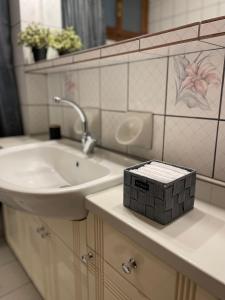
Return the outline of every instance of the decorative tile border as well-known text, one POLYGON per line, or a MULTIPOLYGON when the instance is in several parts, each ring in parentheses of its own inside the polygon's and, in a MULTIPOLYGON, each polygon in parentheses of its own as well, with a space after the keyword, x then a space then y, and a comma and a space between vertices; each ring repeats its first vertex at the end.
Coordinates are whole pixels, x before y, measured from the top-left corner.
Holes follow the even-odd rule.
POLYGON ((129 53, 139 51, 139 40, 137 39, 135 40, 130 40, 126 42, 114 44, 112 45, 108 45, 101 48, 101 57, 104 57, 117 55, 125 53, 129 53))
POLYGON ((198 39, 199 27, 199 23, 193 23, 193 24, 186 26, 177 28, 170 30, 165 31, 158 33, 153 34, 149 36, 144 37, 140 39, 140 50, 147 49, 151 49, 160 47, 164 47, 170 45, 198 39))

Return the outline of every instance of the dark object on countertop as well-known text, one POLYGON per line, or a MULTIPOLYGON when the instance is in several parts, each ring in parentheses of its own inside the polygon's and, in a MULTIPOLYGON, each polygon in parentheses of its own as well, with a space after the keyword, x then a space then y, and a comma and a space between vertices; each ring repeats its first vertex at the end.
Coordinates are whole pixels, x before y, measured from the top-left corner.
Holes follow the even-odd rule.
MULTIPOLYGON (((147 164, 151 164, 152 161, 147 161, 124 170, 124 195, 123 202, 124 206, 133 210, 163 225, 167 224, 171 222, 193 208, 194 204, 196 179, 196 171, 191 169, 178 166, 171 164, 165 164, 189 171, 189 173, 168 183, 163 183, 141 175, 130 172, 132 170, 137 169, 147 164)), ((166 162, 159 162, 164 164, 166 162)))
POLYGON ((50 140, 61 139, 61 129, 59 125, 50 125, 49 130, 49 136, 50 140))

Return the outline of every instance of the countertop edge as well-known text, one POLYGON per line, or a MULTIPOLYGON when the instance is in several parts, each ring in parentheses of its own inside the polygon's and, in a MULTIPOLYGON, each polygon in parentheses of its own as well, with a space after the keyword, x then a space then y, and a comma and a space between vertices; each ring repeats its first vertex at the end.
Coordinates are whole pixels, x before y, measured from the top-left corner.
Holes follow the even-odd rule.
POLYGON ((148 251, 166 263, 176 270, 182 273, 194 281, 200 286, 219 298, 224 299, 225 291, 225 285, 221 282, 216 279, 195 266, 175 253, 169 250, 147 237, 143 234, 128 224, 124 221, 107 211, 98 206, 86 197, 85 204, 87 210, 92 213, 97 215, 100 217, 123 234, 127 235, 129 238, 148 251))

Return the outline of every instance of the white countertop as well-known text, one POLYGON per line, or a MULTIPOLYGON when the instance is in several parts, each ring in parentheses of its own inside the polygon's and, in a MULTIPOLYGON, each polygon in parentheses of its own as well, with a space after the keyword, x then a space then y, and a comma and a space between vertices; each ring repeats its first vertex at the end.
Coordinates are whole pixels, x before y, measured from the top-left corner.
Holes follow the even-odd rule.
MULTIPOLYGON (((216 294, 221 300, 225 299, 225 210, 202 201, 196 200, 194 209, 188 213, 167 226, 160 225, 155 222, 128 209, 123 206, 123 186, 120 185, 86 197, 86 205, 87 209, 103 218, 107 222, 139 244, 179 271, 188 276, 204 288, 209 290, 212 294, 216 294)), ((23 144, 33 143, 43 141, 48 139, 47 135, 30 137, 28 136, 22 136, 7 138, 0 138, 0 146, 5 148, 23 144)))
POLYGON ((198 200, 195 201, 195 208, 185 215, 166 226, 161 225, 124 207, 123 204, 123 186, 121 185, 86 197, 86 205, 87 209, 103 218, 107 222, 142 246, 179 271, 191 278, 203 287, 220 298, 225 300, 225 210, 198 200))

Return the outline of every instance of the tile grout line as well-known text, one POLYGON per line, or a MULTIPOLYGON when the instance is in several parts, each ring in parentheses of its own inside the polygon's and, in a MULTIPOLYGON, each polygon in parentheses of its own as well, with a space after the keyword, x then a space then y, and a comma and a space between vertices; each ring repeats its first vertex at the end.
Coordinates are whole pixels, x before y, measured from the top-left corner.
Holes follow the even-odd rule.
POLYGON ((1 265, 0 268, 0 272, 2 268, 18 260, 16 258, 15 256, 13 259, 8 262, 1 265))
POLYGON ((169 72, 169 68, 170 60, 168 55, 167 59, 167 63, 166 80, 165 96, 165 100, 164 115, 163 132, 163 136, 162 153, 162 161, 164 161, 165 151, 165 143, 166 127, 166 117, 167 105, 168 89, 168 82, 169 72))
MULTIPOLYGON (((0 295, 0 299, 2 299, 7 296, 13 293, 19 289, 20 289, 25 286, 29 284, 32 284, 33 286, 33 284, 28 276, 29 281, 28 281, 20 286, 14 289, 13 289, 6 293, 1 296, 0 295)), ((34 288, 36 289, 35 285, 34 288)))
POLYGON ((222 80, 220 96, 220 101, 218 115, 217 125, 216 136, 214 152, 213 164, 212 173, 212 178, 214 178, 215 174, 216 155, 217 152, 218 140, 219 129, 220 119, 222 105, 223 95, 224 82, 225 70, 225 57, 224 55, 223 71, 222 76, 222 80))

